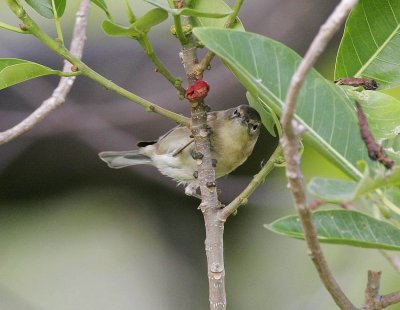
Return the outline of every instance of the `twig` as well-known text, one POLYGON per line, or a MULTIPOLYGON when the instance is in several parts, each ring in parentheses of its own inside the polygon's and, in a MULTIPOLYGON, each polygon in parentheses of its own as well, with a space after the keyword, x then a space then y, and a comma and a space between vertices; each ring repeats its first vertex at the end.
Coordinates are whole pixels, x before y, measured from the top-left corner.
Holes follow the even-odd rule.
POLYGON ((361 310, 376 310, 383 309, 389 306, 400 302, 400 292, 396 292, 382 296, 379 294, 380 286, 381 272, 368 271, 368 280, 366 289, 365 294, 365 303, 361 310))
POLYGON ((267 162, 258 173, 254 176, 252 180, 242 192, 228 205, 220 211, 219 218, 220 220, 225 222, 229 216, 235 212, 239 207, 247 204, 249 195, 252 195, 259 185, 263 183, 267 175, 272 171, 275 166, 276 161, 282 154, 282 149, 279 144, 267 162))
POLYGON ((34 22, 23 8, 20 3, 14 0, 6 0, 9 7, 19 19, 23 22, 23 26, 43 43, 57 54, 67 60, 78 70, 83 74, 95 81, 104 87, 144 107, 148 112, 154 112, 185 126, 190 126, 190 122, 188 118, 163 108, 119 86, 101 75, 89 67, 79 59, 73 55, 62 45, 58 41, 53 39, 40 29, 38 25, 34 22))
POLYGON ((368 279, 366 288, 365 293, 365 303, 363 309, 364 310, 372 310, 381 309, 381 307, 378 308, 380 301, 379 289, 380 287, 381 272, 369 271, 368 272, 368 279))
POLYGON ((322 281, 338 306, 342 309, 357 309, 344 293, 334 278, 328 266, 316 235, 316 230, 311 218, 311 213, 306 203, 305 192, 302 173, 300 167, 299 140, 304 128, 294 120, 294 116, 296 105, 296 101, 307 74, 323 51, 334 34, 339 28, 352 8, 357 4, 358 0, 342 0, 322 27, 313 41, 300 65, 292 78, 291 83, 286 98, 281 122, 284 132, 283 138, 281 140, 282 145, 286 162, 286 174, 288 179, 289 185, 302 225, 306 242, 310 253, 311 258, 319 274, 322 281))
POLYGON ((154 52, 154 50, 150 41, 146 33, 143 37, 138 39, 139 44, 141 45, 147 55, 153 63, 156 68, 156 72, 158 72, 164 76, 179 92, 182 96, 185 92, 185 90, 182 86, 182 80, 179 78, 175 78, 168 70, 163 64, 154 52))
MULTIPOLYGON (((216 54, 209 50, 197 66, 196 69, 196 73, 199 78, 202 78, 204 71, 209 67, 212 60, 215 56, 215 55, 216 54)), ((240 9, 244 1, 245 0, 236 0, 235 5, 234 3, 233 11, 228 17, 225 23, 224 27, 227 28, 231 28, 235 23, 240 9)))
MULTIPOLYGON (((0 133, 0 144, 6 143, 31 129, 40 122, 52 112, 63 104, 74 83, 76 76, 71 76, 69 77, 62 77, 57 87, 53 92, 51 96, 42 103, 38 109, 37 109, 30 115, 18 124, 11 128, 5 131, 0 133)), ((70 52, 79 60, 82 56, 85 41, 86 33, 87 17, 90 6, 90 0, 82 0, 80 7, 76 14, 76 19, 70 46, 70 52)), ((71 64, 67 61, 64 62, 63 72, 71 72, 71 64)))

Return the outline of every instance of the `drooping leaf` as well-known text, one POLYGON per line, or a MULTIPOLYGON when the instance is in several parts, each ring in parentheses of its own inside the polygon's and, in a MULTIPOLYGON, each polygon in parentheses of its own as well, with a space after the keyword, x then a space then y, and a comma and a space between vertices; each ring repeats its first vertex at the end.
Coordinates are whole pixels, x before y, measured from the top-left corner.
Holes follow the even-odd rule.
POLYGON ((109 16, 110 13, 109 12, 106 2, 103 0, 91 0, 92 4, 93 3, 102 10, 104 11, 107 16, 109 16))
MULTIPOLYGON (((400 229, 388 223, 359 212, 347 210, 325 210, 313 212, 312 218, 317 230, 317 236, 320 242, 325 243, 342 244, 360 247, 393 250, 400 251, 400 229)), ((303 239, 304 237, 302 229, 299 220, 298 216, 289 216, 277 220, 270 224, 264 226, 273 232, 297 239, 303 239)))
POLYGON ((128 27, 122 26, 115 23, 109 20, 103 21, 102 26, 103 31, 108 35, 113 36, 124 36, 134 38, 138 38, 148 32, 150 28, 162 22, 168 18, 168 14, 164 10, 160 9, 153 9, 138 19, 132 24, 128 27))
MULTIPOLYGON (((302 59, 296 53, 280 43, 256 34, 225 29, 209 28, 194 28, 194 33, 207 47, 218 55, 246 88, 250 92, 256 94, 280 116, 291 78, 302 59)), ((373 165, 372 161, 367 158, 367 151, 363 142, 360 137, 354 104, 340 87, 325 79, 315 70, 311 70, 304 83, 297 102, 296 119, 302 123, 307 130, 306 138, 310 144, 334 162, 346 172, 357 179, 362 175, 356 167, 357 160, 364 160, 373 165)))
MULTIPOLYGON (((49 19, 53 19, 54 15, 52 5, 52 0, 25 0, 37 13, 44 17, 49 19)), ((57 13, 57 15, 60 19, 64 13, 66 5, 66 0, 54 0, 55 4, 55 8, 57 13)))
POLYGON ((379 85, 379 89, 396 87, 400 85, 400 61, 398 52, 400 43, 400 1, 396 0, 387 0, 383 1, 369 0, 361 0, 348 17, 344 33, 339 49, 336 62, 335 79, 346 77, 364 77, 376 80, 379 85))
POLYGON ((316 197, 325 201, 339 204, 354 201, 364 195, 382 187, 398 185, 400 184, 400 166, 395 166, 393 170, 387 173, 387 175, 378 172, 373 178, 370 174, 369 168, 365 164, 361 164, 361 168, 364 169, 364 174, 360 181, 358 182, 348 180, 344 180, 320 178, 313 178, 307 186, 308 191, 316 197))
POLYGON ((55 70, 39 64, 24 60, 20 59, 10 58, 0 58, 0 90, 36 77, 45 76, 43 75, 59 74, 59 71, 55 70))
POLYGON ((358 100, 362 106, 362 108, 368 119, 368 125, 376 140, 378 140, 394 138, 400 130, 400 101, 389 95, 379 92, 366 90, 361 92, 355 91, 348 91, 349 96, 358 100))
POLYGON ((262 121, 262 123, 269 133, 274 137, 276 137, 276 134, 274 129, 275 123, 274 119, 271 113, 271 112, 266 105, 261 103, 261 99, 255 96, 253 96, 250 92, 246 92, 246 97, 250 105, 258 111, 261 117, 262 121))
POLYGON ((179 16, 179 15, 197 17, 217 18, 221 18, 224 17, 228 15, 233 11, 229 10, 225 10, 224 12, 214 11, 212 9, 209 5, 206 9, 207 10, 200 10, 186 7, 178 9, 175 9, 171 8, 167 5, 154 0, 144 0, 147 2, 164 10, 172 15, 179 16))
MULTIPOLYGON (((227 12, 232 9, 222 0, 215 0, 211 1, 207 0, 192 0, 190 3, 190 7, 198 11, 209 11, 222 13, 227 12)), ((213 27, 224 27, 227 17, 223 18, 217 18, 219 19, 214 18, 200 17, 194 17, 192 20, 193 27, 206 27, 204 26, 213 27)), ((230 28, 234 29, 244 31, 244 26, 237 17, 235 24, 230 28)))

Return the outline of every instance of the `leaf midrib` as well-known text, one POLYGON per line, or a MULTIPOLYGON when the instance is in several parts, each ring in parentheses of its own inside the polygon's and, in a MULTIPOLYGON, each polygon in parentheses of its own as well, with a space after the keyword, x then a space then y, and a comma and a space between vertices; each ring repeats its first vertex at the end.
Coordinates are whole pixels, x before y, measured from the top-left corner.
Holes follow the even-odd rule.
POLYGON ((400 25, 399 22, 397 26, 395 29, 391 34, 376 51, 368 60, 357 72, 355 75, 355 77, 360 77, 361 75, 367 68, 377 57, 381 52, 390 42, 400 29, 400 25))

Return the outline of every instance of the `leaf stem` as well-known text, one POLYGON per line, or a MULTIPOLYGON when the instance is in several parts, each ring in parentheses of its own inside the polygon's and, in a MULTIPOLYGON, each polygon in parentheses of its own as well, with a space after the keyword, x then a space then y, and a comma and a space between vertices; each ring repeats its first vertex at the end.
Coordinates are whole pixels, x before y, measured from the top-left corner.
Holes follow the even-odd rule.
POLYGON ((2 22, 0 22, 0 28, 1 28, 14 32, 22 34, 27 34, 30 33, 21 29, 7 24, 2 22))
POLYGON ((257 188, 257 187, 263 183, 267 175, 274 169, 276 161, 282 154, 282 148, 279 144, 273 153, 266 163, 258 173, 254 176, 252 180, 247 186, 231 203, 221 210, 220 215, 220 220, 224 221, 241 206, 247 204, 248 198, 257 188))
POLYGON ((188 41, 183 31, 181 20, 181 17, 175 15, 173 16, 174 22, 175 27, 176 35, 181 44, 181 45, 185 45, 189 42, 188 41))
POLYGON ((60 22, 57 11, 55 4, 55 0, 52 0, 52 7, 54 19, 55 24, 57 33, 57 36, 61 43, 64 44, 64 42, 61 25, 60 22))
MULTIPOLYGON (((201 78, 205 70, 209 67, 212 60, 215 56, 216 55, 212 51, 208 51, 198 65, 196 69, 196 74, 201 78)), ((234 26, 235 22, 244 0, 236 0, 235 5, 234 3, 233 11, 228 17, 224 25, 225 28, 230 28, 234 26)))
POLYGON ((141 45, 147 55, 156 67, 156 71, 160 73, 178 90, 180 94, 184 94, 185 90, 181 85, 181 79, 177 78, 174 77, 162 63, 158 57, 154 52, 154 50, 150 41, 147 35, 144 35, 144 36, 138 39, 139 44, 141 45))
POLYGON ((24 24, 30 32, 33 35, 57 54, 67 60, 79 70, 84 75, 99 83, 99 84, 112 91, 119 94, 124 97, 145 107, 147 111, 156 113, 164 116, 182 125, 189 126, 190 122, 188 118, 163 108, 119 86, 101 75, 89 67, 75 56, 74 56, 61 44, 42 31, 36 23, 32 19, 23 8, 18 1, 12 0, 6 0, 9 7, 14 13, 24 24))

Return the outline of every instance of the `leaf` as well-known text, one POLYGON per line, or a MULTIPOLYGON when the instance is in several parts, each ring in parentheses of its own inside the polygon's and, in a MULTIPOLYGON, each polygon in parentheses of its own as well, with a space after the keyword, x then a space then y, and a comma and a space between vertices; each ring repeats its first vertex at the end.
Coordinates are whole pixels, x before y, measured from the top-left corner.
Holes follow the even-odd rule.
POLYGON ((253 95, 249 92, 246 92, 246 97, 250 105, 251 106, 257 110, 257 111, 260 115, 264 126, 270 134, 274 137, 276 137, 276 134, 274 128, 275 124, 274 119, 271 113, 271 112, 266 105, 261 103, 260 101, 261 99, 253 95))
MULTIPOLYGON (((249 92, 257 94, 262 99, 263 103, 270 107, 280 116, 291 78, 302 59, 295 52, 278 42, 256 34, 225 29, 211 28, 194 28, 194 33, 207 47, 218 55, 236 76, 249 92)), ((354 178, 360 178, 361 174, 356 167, 356 161, 365 160, 369 165, 373 165, 372 161, 367 158, 367 151, 363 142, 360 137, 354 104, 340 87, 322 77, 316 70, 312 69, 307 76, 299 96, 297 103, 296 119, 304 125, 307 130, 305 138, 310 145, 316 148, 354 178)))
POLYGON ((386 175, 376 173, 378 174, 371 178, 368 166, 362 163, 362 168, 364 168, 364 174, 362 178, 359 182, 344 180, 320 178, 313 178, 307 186, 309 192, 318 198, 327 202, 339 204, 353 201, 368 193, 380 188, 388 186, 399 185, 400 183, 400 166, 395 166, 395 168, 386 175))
POLYGON ((144 0, 147 2, 164 10, 172 15, 179 16, 179 15, 197 17, 217 18, 221 18, 224 17, 228 15, 233 11, 229 10, 225 10, 224 12, 213 11, 210 7, 211 6, 206 7, 204 11, 186 7, 179 9, 174 9, 169 7, 169 6, 154 0, 144 0))
POLYGON ((106 15, 110 18, 111 16, 106 3, 104 0, 91 0, 91 2, 95 4, 97 6, 102 10, 104 11, 106 15))
MULTIPOLYGON (((196 10, 201 11, 209 11, 223 13, 232 9, 222 0, 215 0, 211 1, 207 0, 192 0, 190 3, 190 7, 196 10)), ((194 17, 192 20, 193 27, 202 27, 206 26, 213 27, 219 27, 223 28, 228 17, 219 19, 203 17, 194 17)), ((237 17, 235 24, 230 28, 234 29, 244 31, 244 27, 240 20, 237 17)))
POLYGON ((142 36, 150 30, 150 28, 160 23, 168 18, 168 14, 161 9, 153 9, 140 18, 135 21, 130 27, 125 27, 117 24, 109 20, 103 21, 102 26, 103 31, 108 35, 113 36, 123 36, 135 38, 138 38, 142 36))
POLYGON ((376 80, 379 85, 379 89, 396 87, 400 85, 400 60, 398 51, 400 44, 400 1, 396 0, 377 1, 375 0, 361 0, 351 13, 348 18, 337 56, 336 62, 335 79, 346 77, 363 77, 376 80))
MULTIPOLYGON (((342 244, 360 247, 393 250, 400 251, 400 229, 386 222, 374 218, 359 212, 347 210, 325 210, 312 212, 312 218, 316 227, 318 240, 323 243, 342 244)), ((289 216, 277 220, 265 227, 274 232, 279 234, 298 239, 304 238, 302 229, 299 220, 298 216, 289 216)))
POLYGON ((161 23, 167 19, 168 15, 164 10, 156 8, 156 9, 151 10, 141 17, 136 20, 132 25, 141 31, 147 32, 153 27, 161 23))
MULTIPOLYGON (((52 0, 26 0, 27 4, 31 6, 37 13, 46 18, 50 19, 54 19, 53 9, 52 8, 52 0)), ((64 13, 66 5, 66 0, 54 0, 56 9, 57 15, 60 19, 64 13)))
POLYGON ((400 130, 400 101, 389 95, 379 92, 366 90, 361 92, 355 91, 349 91, 348 93, 350 97, 358 100, 362 106, 362 108, 368 119, 368 126, 375 138, 378 140, 394 138, 400 130))
POLYGON ((59 71, 43 66, 39 64, 24 60, 20 59, 10 58, 0 58, 0 90, 36 77, 53 74, 59 74, 59 71))

